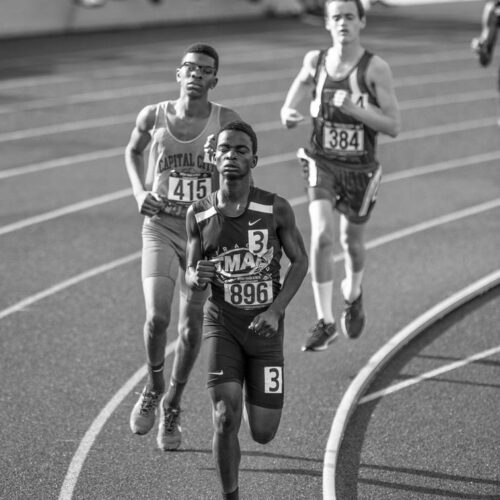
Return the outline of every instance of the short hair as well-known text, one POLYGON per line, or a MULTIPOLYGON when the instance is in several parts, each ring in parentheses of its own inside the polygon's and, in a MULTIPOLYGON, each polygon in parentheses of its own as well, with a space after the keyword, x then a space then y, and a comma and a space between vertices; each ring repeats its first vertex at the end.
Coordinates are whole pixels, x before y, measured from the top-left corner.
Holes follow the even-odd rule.
POLYGON ((216 50, 211 46, 206 44, 200 43, 196 43, 189 46, 184 52, 183 57, 190 53, 197 53, 204 54, 210 57, 214 60, 214 67, 216 74, 219 66, 219 56, 216 50))
POLYGON ((354 2, 357 8, 359 18, 362 19, 364 18, 366 14, 364 6, 361 0, 325 0, 324 7, 325 13, 325 17, 327 13, 327 6, 332 3, 335 2, 354 2))
POLYGON ((250 137, 252 145, 252 154, 256 155, 258 147, 257 137, 252 127, 248 123, 241 121, 232 121, 219 129, 216 139, 217 144, 219 136, 222 132, 230 130, 239 131, 244 133, 250 137))

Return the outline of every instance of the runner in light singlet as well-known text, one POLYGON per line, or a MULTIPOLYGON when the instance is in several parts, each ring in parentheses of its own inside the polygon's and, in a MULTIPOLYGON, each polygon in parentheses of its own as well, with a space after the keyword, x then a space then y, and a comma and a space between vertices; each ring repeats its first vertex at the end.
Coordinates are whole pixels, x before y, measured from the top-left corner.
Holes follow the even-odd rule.
POLYGON ((243 385, 245 385, 247 422, 253 439, 262 445, 270 442, 276 434, 281 417, 284 393, 283 358, 284 319, 285 309, 299 288, 307 272, 308 260, 302 237, 296 226, 294 213, 289 203, 282 197, 254 187, 251 180, 251 169, 257 165, 257 139, 253 130, 248 124, 237 121, 222 127, 217 136, 215 159, 220 178, 220 189, 203 200, 194 203, 188 211, 186 224, 188 233, 186 282, 194 289, 205 289, 210 282, 212 293, 205 310, 204 335, 208 353, 208 386, 211 399, 214 431, 213 452, 222 489, 222 499, 237 500, 239 493, 238 473, 241 456, 238 436, 243 410, 243 385), (280 282, 280 259, 283 251, 290 262, 282 286, 280 282))
POLYGON ((400 113, 394 90, 390 67, 385 60, 366 51, 361 44, 360 33, 367 23, 361 0, 326 0, 325 5, 325 25, 332 38, 332 46, 326 51, 312 50, 305 55, 302 67, 292 83, 281 111, 282 124, 290 129, 305 118, 296 108, 307 96, 314 95, 310 107, 313 129, 309 147, 297 152, 303 166, 307 182, 311 228, 311 265, 312 285, 317 318, 302 348, 305 352, 323 350, 338 336, 332 306, 333 291, 334 209, 340 212, 340 241, 344 251, 346 275, 341 287, 345 303, 341 321, 342 330, 348 338, 358 338, 366 326, 366 316, 363 308, 361 283, 365 266, 364 236, 366 225, 375 202, 381 178, 381 169, 376 156, 377 132, 396 137, 400 128, 400 113))
POLYGON ((157 440, 158 447, 164 450, 175 450, 181 445, 180 404, 183 391, 200 348, 203 306, 206 298, 206 293, 188 289, 185 282, 186 212, 191 203, 206 196, 218 187, 218 176, 204 149, 207 138, 218 131, 220 126, 239 118, 237 112, 208 101, 208 91, 217 85, 218 53, 206 44, 195 44, 186 49, 175 75, 181 91, 178 99, 146 106, 139 114, 125 153, 126 168, 140 212, 145 216, 142 232, 142 279, 146 316, 143 332, 148 370, 147 382, 131 413, 129 424, 133 433, 147 434, 154 425, 157 408, 165 391, 164 368, 164 357, 175 284, 179 278, 180 293, 178 337, 169 386, 160 406, 161 414, 157 440), (144 152, 150 147, 147 170, 144 165, 144 152))

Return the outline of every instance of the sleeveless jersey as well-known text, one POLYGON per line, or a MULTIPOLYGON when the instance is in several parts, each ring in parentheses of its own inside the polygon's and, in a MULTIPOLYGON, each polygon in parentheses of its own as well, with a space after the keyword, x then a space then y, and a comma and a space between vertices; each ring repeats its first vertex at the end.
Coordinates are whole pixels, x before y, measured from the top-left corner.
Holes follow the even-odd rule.
POLYGON ((280 280, 280 262, 282 250, 276 231, 275 215, 273 210, 275 194, 251 186, 247 209, 239 217, 228 217, 222 214, 217 207, 217 198, 215 192, 205 199, 192 204, 201 239, 202 256, 216 262, 216 274, 211 286, 212 290, 211 300, 222 309, 265 310, 274 300, 281 287, 280 280))
POLYGON ((152 139, 149 155, 146 179, 146 188, 158 194, 166 204, 159 218, 163 220, 163 215, 185 218, 187 209, 192 202, 205 197, 218 188, 218 174, 213 164, 205 161, 203 147, 209 134, 216 134, 220 127, 220 105, 211 102, 211 112, 205 127, 197 137, 188 141, 184 141, 177 139, 170 129, 167 119, 167 108, 169 101, 157 103, 157 111, 153 128, 150 132, 152 139))
POLYGON ((313 156, 328 161, 333 161, 338 165, 352 168, 357 166, 374 167, 378 165, 376 158, 376 144, 377 132, 354 118, 341 112, 333 104, 334 93, 339 90, 347 91, 351 96, 351 100, 357 105, 366 107, 368 103, 377 105, 377 101, 365 81, 366 70, 373 55, 366 50, 359 61, 343 79, 335 80, 328 75, 325 66, 326 51, 321 51, 319 56, 314 79, 315 87, 310 109, 313 125, 311 140, 311 152, 313 156))

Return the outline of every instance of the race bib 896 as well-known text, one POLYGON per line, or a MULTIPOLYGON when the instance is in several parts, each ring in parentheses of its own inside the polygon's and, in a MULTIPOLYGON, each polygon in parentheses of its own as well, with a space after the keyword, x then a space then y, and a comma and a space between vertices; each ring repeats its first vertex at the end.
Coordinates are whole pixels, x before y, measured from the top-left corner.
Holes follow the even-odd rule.
POLYGON ((227 283, 224 284, 224 301, 235 307, 246 309, 258 308, 273 303, 273 291, 271 279, 266 281, 227 283))

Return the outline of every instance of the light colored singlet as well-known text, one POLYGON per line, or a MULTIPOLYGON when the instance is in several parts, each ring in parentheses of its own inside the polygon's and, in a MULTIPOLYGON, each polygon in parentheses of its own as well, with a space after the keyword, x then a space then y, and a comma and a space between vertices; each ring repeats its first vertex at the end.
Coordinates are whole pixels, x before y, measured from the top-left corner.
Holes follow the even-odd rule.
POLYGON ((153 128, 150 132, 152 139, 149 153, 148 166, 146 177, 146 188, 161 197, 166 204, 163 212, 171 216, 184 218, 188 207, 192 202, 205 197, 218 187, 218 176, 214 165, 205 160, 204 145, 209 135, 217 133, 220 127, 220 117, 221 105, 211 102, 211 113, 204 128, 198 136, 191 140, 185 141, 177 139, 170 129, 167 119, 167 108, 169 101, 157 103, 157 111, 153 128))

